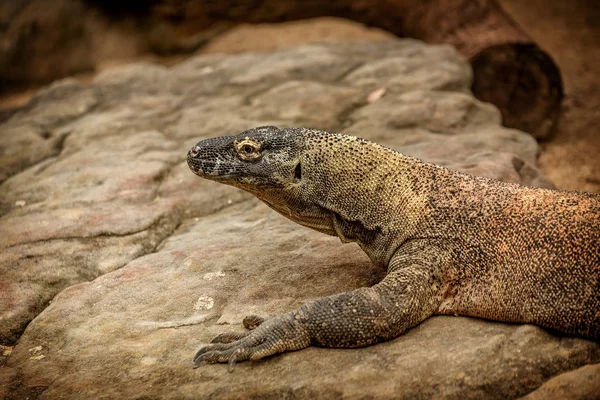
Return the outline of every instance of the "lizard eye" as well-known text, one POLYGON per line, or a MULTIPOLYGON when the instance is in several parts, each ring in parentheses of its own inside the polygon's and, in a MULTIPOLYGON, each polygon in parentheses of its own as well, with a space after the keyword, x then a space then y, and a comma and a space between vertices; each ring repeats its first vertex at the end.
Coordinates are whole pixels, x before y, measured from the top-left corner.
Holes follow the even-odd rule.
POLYGON ((253 161, 259 159, 262 155, 262 143, 250 138, 244 138, 246 139, 238 140, 234 141, 234 147, 238 155, 242 160, 249 161, 253 161))

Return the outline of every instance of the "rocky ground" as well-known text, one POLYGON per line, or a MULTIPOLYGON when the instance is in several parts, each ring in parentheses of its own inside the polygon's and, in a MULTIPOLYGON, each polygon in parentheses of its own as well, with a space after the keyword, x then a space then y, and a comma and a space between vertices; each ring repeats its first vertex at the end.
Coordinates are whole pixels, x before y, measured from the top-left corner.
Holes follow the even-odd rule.
POLYGON ((535 166, 539 146, 529 134, 501 127, 498 110, 473 98, 469 91, 471 74, 468 64, 450 47, 425 45, 409 39, 350 43, 313 44, 268 52, 198 56, 171 67, 140 63, 107 70, 86 83, 66 79, 40 91, 31 103, 0 125, 3 148, 0 193, 0 341, 5 346, 0 371, 0 397, 19 398, 270 398, 356 398, 370 396, 382 398, 513 398, 529 394, 535 398, 597 395, 600 375, 600 360, 600 345, 590 341, 558 336, 531 325, 512 325, 460 317, 434 317, 396 340, 362 349, 340 350, 314 348, 238 365, 232 375, 223 364, 191 369, 191 359, 198 346, 222 331, 239 330, 245 314, 273 315, 293 308, 311 299, 375 283, 385 272, 374 268, 358 247, 293 224, 241 191, 197 178, 186 168, 186 150, 202 138, 242 131, 256 125, 310 126, 356 134, 415 156, 473 174, 544 187, 552 185, 535 166))

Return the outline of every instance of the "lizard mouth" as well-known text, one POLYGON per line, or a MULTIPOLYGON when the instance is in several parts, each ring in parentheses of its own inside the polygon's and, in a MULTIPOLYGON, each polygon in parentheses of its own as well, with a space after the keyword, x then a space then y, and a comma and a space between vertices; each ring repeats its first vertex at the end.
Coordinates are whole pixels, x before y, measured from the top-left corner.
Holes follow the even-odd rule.
POLYGON ((187 161, 188 166, 193 173, 201 177, 212 179, 224 179, 235 176, 240 174, 232 168, 228 167, 225 162, 216 162, 203 160, 195 158, 190 154, 188 154, 187 161))

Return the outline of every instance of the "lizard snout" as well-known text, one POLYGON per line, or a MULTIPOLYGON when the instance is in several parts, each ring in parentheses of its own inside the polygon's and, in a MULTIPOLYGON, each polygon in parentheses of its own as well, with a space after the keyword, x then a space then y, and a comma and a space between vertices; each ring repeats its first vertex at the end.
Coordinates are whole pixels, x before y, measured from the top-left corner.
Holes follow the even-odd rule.
POLYGON ((228 154, 228 148, 231 141, 229 138, 214 138, 200 141, 197 144, 190 148, 187 154, 187 162, 189 167, 195 174, 208 179, 215 179, 225 177, 236 172, 234 164, 235 160, 228 154))
POLYGON ((200 158, 202 152, 200 146, 196 145, 188 150, 187 157, 187 162, 189 167, 195 174, 202 175, 206 173, 204 164, 200 158))

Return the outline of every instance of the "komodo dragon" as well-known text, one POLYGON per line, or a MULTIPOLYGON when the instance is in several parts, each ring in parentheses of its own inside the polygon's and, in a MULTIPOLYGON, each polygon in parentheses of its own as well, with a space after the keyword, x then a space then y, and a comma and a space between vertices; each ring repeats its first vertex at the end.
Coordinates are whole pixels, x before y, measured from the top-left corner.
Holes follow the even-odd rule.
POLYGON ((462 315, 516 323, 531 323, 567 334, 600 341, 600 195, 532 188, 452 171, 402 154, 360 138, 312 129, 265 126, 248 130, 236 136, 219 137, 201 141, 189 151, 187 161, 191 170, 199 176, 246 190, 289 219, 323 233, 339 237, 342 242, 357 242, 374 263, 387 268, 387 276, 376 285, 315 300, 291 312, 262 321, 258 317, 245 320, 259 325, 254 330, 220 335, 196 352, 193 364, 229 362, 231 368, 236 361, 255 360, 277 353, 305 348, 311 345, 351 348, 365 346, 394 338, 435 314, 462 315))

